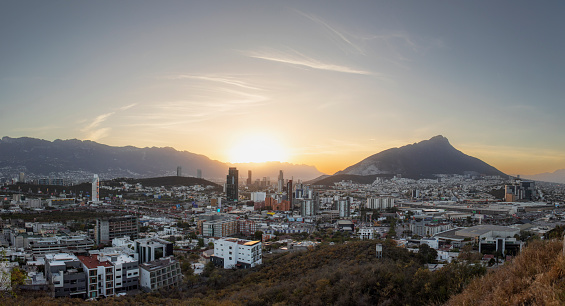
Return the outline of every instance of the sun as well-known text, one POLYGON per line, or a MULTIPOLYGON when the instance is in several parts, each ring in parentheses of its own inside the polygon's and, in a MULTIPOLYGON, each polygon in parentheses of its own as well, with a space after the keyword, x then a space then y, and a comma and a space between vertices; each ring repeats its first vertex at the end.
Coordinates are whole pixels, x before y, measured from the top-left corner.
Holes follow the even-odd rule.
POLYGON ((236 144, 229 152, 229 158, 231 163, 244 163, 253 162, 258 163, 270 161, 276 161, 283 162, 287 160, 288 156, 286 149, 274 139, 269 137, 258 137, 243 140, 236 143, 236 144))

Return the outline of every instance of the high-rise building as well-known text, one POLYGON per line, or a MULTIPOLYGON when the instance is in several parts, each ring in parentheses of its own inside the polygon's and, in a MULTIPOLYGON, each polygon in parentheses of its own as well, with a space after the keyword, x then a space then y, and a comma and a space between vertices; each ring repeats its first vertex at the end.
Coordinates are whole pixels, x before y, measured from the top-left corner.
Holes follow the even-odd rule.
POLYGON ((197 178, 202 178, 202 170, 201 169, 197 169, 197 178))
POLYGON ((287 184, 287 197, 289 202, 290 208, 291 210, 293 207, 293 180, 289 180, 287 184))
POLYGON ((308 217, 315 216, 318 212, 319 207, 317 199, 306 199, 302 201, 301 208, 301 216, 304 217, 308 217))
POLYGON ((278 192, 283 192, 284 185, 284 181, 283 170, 280 170, 278 178, 278 192))
POLYGON ((249 170, 248 171, 247 186, 251 186, 252 184, 252 172, 253 171, 249 170))
POLYGON ((350 203, 349 198, 344 198, 346 199, 342 199, 338 200, 338 204, 339 216, 342 218, 349 218, 351 215, 350 203))
POLYGON ((183 167, 179 166, 177 168, 177 177, 181 177, 182 175, 182 168, 183 167))
POLYGON ((233 167, 229 167, 229 173, 227 176, 226 191, 226 196, 228 201, 232 201, 237 202, 238 200, 238 172, 237 168, 233 167))
POLYGON ((523 200, 530 201, 534 200, 536 196, 536 189, 534 181, 522 180, 518 180, 512 185, 505 185, 505 201, 510 202, 523 200))
POLYGON ((20 172, 19 174, 19 178, 18 182, 23 183, 25 182, 25 174, 24 172, 20 172))
POLYGON ((92 196, 91 198, 93 202, 98 202, 99 200, 99 176, 96 174, 95 173, 92 182, 92 196))
POLYGON ((394 198, 388 197, 380 197, 376 198, 367 198, 366 207, 368 209, 383 210, 388 208, 392 208, 394 205, 394 198))

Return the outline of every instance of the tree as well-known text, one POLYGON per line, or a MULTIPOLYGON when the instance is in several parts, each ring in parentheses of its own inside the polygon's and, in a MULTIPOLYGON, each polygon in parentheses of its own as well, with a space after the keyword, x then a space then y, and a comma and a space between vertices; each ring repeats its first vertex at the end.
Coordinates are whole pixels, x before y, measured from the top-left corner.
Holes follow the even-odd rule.
POLYGON ((264 231, 256 231, 254 234, 255 241, 256 240, 260 240, 260 241, 262 240, 263 232, 264 231))
POLYGON ((431 263, 435 263, 437 262, 436 257, 437 259, 437 251, 426 244, 421 244, 419 248, 419 252, 418 254, 420 258, 420 260, 422 264, 431 263))
POLYGON ((205 266, 203 270, 202 275, 206 277, 209 277, 214 270, 215 270, 215 266, 213 262, 211 261, 210 260, 205 266))
POLYGON ((188 260, 184 260, 181 265, 181 271, 185 277, 187 277, 193 274, 194 272, 192 265, 188 260))
POLYGON ((200 248, 204 247, 204 240, 201 238, 199 238, 198 241, 198 247, 200 248))

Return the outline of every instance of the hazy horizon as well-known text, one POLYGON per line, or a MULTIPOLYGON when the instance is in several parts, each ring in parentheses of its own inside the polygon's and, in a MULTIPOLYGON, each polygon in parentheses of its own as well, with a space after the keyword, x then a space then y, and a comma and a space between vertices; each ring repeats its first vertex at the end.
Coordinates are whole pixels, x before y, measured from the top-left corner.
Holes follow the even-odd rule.
POLYGON ((444 135, 456 149, 482 160, 505 173, 528 175, 565 169, 564 113, 565 77, 564 2, 536 3, 525 1, 465 2, 420 1, 320 2, 308 1, 262 2, 128 1, 4 1, 0 14, 0 128, 6 136, 54 139, 87 139, 114 146, 173 147, 225 162, 274 160, 316 166, 319 171, 332 174, 381 151, 444 135))

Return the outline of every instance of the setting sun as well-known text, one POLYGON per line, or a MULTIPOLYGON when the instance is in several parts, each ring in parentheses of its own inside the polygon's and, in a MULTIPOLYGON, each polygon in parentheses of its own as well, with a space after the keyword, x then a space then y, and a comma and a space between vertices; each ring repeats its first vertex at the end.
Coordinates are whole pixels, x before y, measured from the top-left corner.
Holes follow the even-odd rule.
POLYGON ((232 163, 264 162, 271 161, 278 161, 282 162, 287 161, 288 155, 283 146, 272 139, 265 137, 256 137, 258 138, 246 139, 235 144, 235 145, 229 152, 229 158, 232 163))

